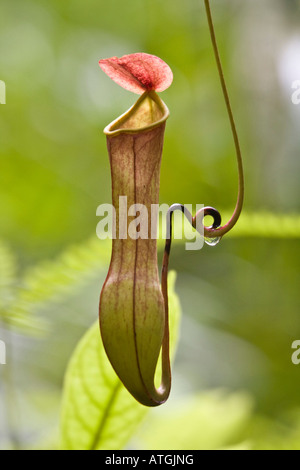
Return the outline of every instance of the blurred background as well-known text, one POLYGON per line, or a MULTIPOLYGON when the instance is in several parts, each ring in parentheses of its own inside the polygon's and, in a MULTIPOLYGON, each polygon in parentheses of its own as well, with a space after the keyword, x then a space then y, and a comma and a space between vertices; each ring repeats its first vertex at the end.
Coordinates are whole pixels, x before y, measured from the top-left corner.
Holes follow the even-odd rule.
MULTIPOLYGON (((96 239, 96 209, 99 204, 111 202, 110 171, 103 128, 133 104, 137 97, 117 86, 98 67, 98 59, 138 52, 154 54, 165 60, 174 72, 174 83, 161 96, 172 113, 167 124, 161 176, 160 203, 211 204, 229 217, 236 203, 237 177, 234 149, 213 55, 203 2, 199 0, 103 1, 1 0, 0 33, 0 79, 6 83, 6 104, 0 107, 0 339, 6 343, 7 365, 0 365, 0 448, 22 448, 55 447, 58 426, 63 374, 76 343, 97 317, 99 294, 109 265, 110 243, 96 239)), ((212 10, 222 59, 244 156, 246 195, 244 213, 237 227, 214 248, 206 246, 199 252, 184 251, 184 245, 175 244, 170 266, 177 271, 177 288, 183 311, 179 345, 175 362, 172 396, 167 406, 150 413, 146 428, 141 428, 131 444, 134 448, 202 449, 229 446, 244 448, 300 448, 300 367, 291 362, 293 340, 300 339, 299 253, 300 220, 300 131, 300 106, 292 103, 292 84, 300 78, 300 0, 212 0, 212 10)))

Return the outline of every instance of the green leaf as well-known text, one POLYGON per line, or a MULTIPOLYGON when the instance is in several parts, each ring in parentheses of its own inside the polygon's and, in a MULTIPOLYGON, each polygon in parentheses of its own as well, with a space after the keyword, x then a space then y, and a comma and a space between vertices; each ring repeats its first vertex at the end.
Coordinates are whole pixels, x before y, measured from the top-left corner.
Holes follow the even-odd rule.
MULTIPOLYGON (((117 377, 106 356, 100 336, 98 322, 92 326, 79 343, 73 354, 66 373, 62 405, 61 434, 62 434, 61 447, 66 450, 110 450, 122 449, 131 437, 142 418, 149 412, 148 408, 141 405, 131 396, 117 377)), ((180 314, 180 307, 179 300, 174 290, 176 276, 173 271, 169 275, 169 283, 171 354, 173 355, 177 340, 180 314)))

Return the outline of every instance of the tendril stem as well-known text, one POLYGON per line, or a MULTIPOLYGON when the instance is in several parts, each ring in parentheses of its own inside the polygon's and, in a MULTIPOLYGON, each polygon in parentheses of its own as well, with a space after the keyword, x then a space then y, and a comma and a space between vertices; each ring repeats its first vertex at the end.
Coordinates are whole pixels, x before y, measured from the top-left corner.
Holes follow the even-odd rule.
POLYGON ((214 27, 209 0, 204 0, 213 49, 224 98, 232 132, 236 151, 238 170, 238 194, 236 206, 231 219, 224 225, 216 229, 212 228, 204 227, 204 236, 209 238, 216 237, 221 237, 231 230, 236 223, 240 215, 242 209, 244 198, 244 182, 242 158, 240 145, 237 131, 233 115, 232 108, 226 84, 223 70, 218 47, 214 27))

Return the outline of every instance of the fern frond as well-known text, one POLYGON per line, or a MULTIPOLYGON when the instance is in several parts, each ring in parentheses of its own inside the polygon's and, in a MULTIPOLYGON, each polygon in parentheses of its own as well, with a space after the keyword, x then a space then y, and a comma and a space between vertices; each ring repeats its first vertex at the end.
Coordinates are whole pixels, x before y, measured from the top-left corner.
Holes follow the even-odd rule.
MULTIPOLYGON (((227 235, 231 237, 246 237, 280 239, 296 239, 300 238, 300 215, 296 213, 291 213, 287 214, 258 211, 253 213, 247 212, 243 212, 235 228, 227 235)), ((230 214, 224 213, 222 216, 225 222, 230 214)))
MULTIPOLYGON (((110 247, 109 242, 97 240, 96 236, 81 245, 70 247, 64 252, 54 261, 45 261, 31 268, 27 269, 23 277, 21 285, 14 302, 11 306, 7 313, 8 317, 7 320, 20 327, 24 330, 24 319, 31 318, 33 314, 39 312, 50 303, 59 301, 65 297, 81 288, 90 280, 104 269, 107 269, 107 265, 110 257, 110 247)), ((42 323, 39 328, 43 326, 42 323)))

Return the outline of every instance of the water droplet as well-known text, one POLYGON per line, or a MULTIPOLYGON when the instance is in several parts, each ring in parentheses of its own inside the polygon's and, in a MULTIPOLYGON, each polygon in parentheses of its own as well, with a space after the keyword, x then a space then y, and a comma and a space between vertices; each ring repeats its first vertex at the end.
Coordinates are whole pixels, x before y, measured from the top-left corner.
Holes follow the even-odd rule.
POLYGON ((207 245, 211 246, 215 246, 220 242, 221 238, 221 237, 210 238, 206 237, 205 236, 204 240, 207 245))

